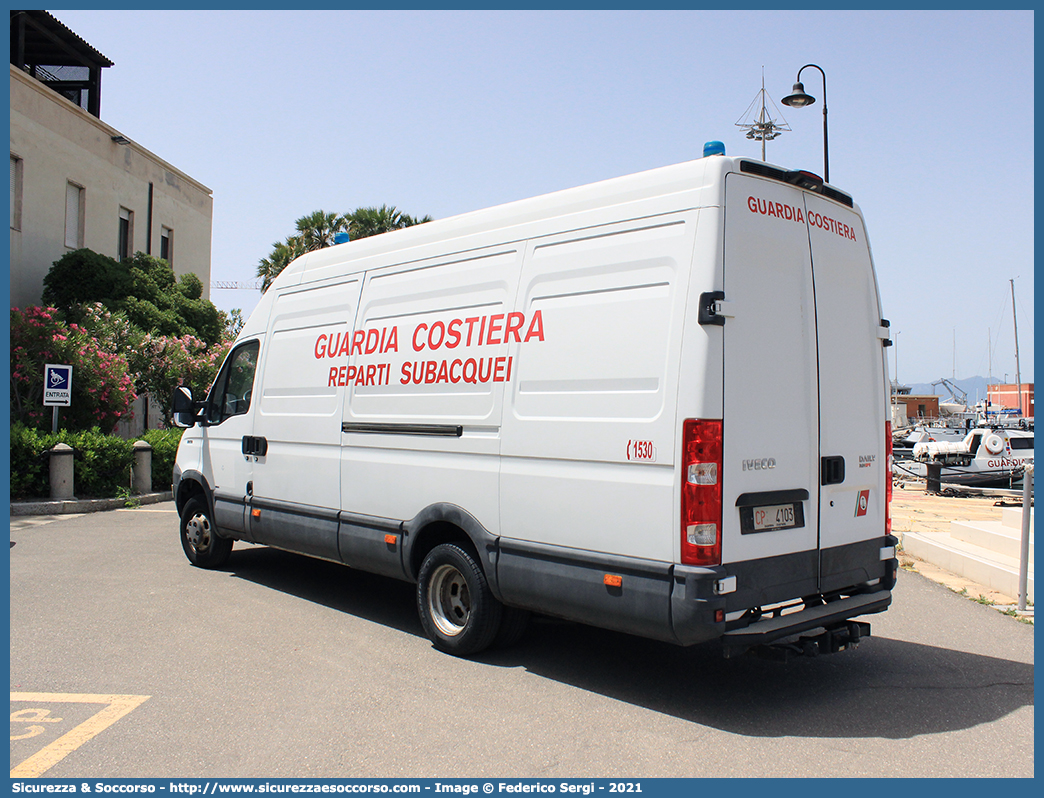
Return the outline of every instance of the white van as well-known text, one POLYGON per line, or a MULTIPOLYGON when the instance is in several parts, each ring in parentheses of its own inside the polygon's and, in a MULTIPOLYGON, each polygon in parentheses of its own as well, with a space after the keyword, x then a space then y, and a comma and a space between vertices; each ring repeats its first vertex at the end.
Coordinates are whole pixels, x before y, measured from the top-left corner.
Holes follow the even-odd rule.
POLYGON ((195 401, 181 388, 175 407, 185 432, 175 465, 174 488, 185 554, 198 567, 221 567, 236 540, 276 547, 417 583, 419 615, 436 648, 463 656, 518 639, 530 611, 685 645, 718 639, 728 656, 773 642, 809 653, 840 650, 869 633, 869 625, 851 619, 888 608, 897 567, 888 511, 890 486, 886 347, 889 343, 863 219, 851 198, 814 176, 746 159, 716 155, 338 245, 303 255, 279 275, 247 322, 205 401, 195 401))

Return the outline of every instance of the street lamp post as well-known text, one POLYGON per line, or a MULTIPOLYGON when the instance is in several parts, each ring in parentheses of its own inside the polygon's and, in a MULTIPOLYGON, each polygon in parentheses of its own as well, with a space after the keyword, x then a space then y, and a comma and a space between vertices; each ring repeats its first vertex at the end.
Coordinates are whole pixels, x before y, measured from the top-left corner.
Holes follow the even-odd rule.
POLYGON ((825 72, 816 64, 807 64, 799 70, 792 94, 782 99, 782 103, 790 107, 801 108, 814 103, 816 99, 805 92, 803 85, 800 80, 802 71, 806 68, 813 67, 821 72, 823 83, 823 122, 824 154, 824 182, 829 183, 828 134, 827 115, 826 80, 825 72))

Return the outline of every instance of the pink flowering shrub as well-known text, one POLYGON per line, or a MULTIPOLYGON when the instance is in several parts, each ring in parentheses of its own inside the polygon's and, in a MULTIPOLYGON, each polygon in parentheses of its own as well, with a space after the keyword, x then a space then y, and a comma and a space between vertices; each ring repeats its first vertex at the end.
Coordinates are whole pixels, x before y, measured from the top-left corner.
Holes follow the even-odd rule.
POLYGON ((54 307, 30 307, 11 310, 11 422, 19 421, 29 427, 50 430, 52 409, 43 407, 43 372, 46 363, 73 365, 72 406, 59 409, 61 426, 71 429, 87 429, 95 427, 110 432, 128 412, 130 404, 136 396, 127 358, 122 352, 115 337, 108 339, 79 324, 66 324, 54 307))
POLYGON ((138 388, 151 394, 161 406, 165 425, 170 426, 172 418, 172 399, 175 388, 183 384, 190 388, 194 397, 200 399, 205 396, 224 357, 230 349, 231 341, 210 345, 191 335, 184 335, 179 337, 150 334, 144 335, 130 358, 132 371, 136 374, 138 388))

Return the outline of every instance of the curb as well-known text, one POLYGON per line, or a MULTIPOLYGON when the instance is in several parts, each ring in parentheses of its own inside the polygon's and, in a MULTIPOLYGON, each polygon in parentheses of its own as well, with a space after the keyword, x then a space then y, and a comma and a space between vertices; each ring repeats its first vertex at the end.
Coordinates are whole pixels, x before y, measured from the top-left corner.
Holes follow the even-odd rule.
POLYGON ((1034 609, 1032 605, 1023 611, 1017 610, 1017 600, 988 587, 977 583, 970 579, 951 572, 941 567, 902 550, 899 554, 900 568, 918 575, 943 587, 960 596, 992 608, 1019 621, 1034 625, 1034 609))
POLYGON ((174 499, 172 491, 136 495, 124 498, 94 499, 46 500, 22 502, 12 502, 10 506, 10 516, 52 515, 96 512, 124 508, 130 503, 137 505, 153 504, 174 499))

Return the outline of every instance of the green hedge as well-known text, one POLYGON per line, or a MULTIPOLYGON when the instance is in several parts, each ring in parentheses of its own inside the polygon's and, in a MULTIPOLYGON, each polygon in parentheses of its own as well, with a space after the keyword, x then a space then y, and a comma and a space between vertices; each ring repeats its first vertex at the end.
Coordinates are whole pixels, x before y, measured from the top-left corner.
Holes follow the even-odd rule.
POLYGON ((41 497, 49 495, 49 465, 46 450, 57 442, 56 436, 48 435, 20 424, 14 424, 11 428, 10 451, 10 484, 11 498, 41 497))
MULTIPOLYGON (((74 494, 80 498, 112 498, 127 490, 130 484, 130 469, 133 462, 133 441, 101 433, 98 428, 79 432, 61 431, 57 433, 45 433, 15 423, 11 428, 11 499, 44 498, 50 496, 49 473, 49 450, 58 443, 65 443, 74 449, 74 494)), ((149 430, 141 437, 153 447, 152 463, 153 491, 170 490, 173 465, 182 429, 149 430)))

